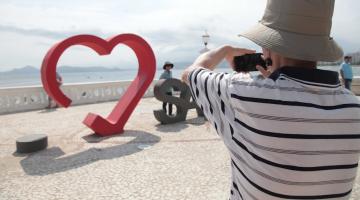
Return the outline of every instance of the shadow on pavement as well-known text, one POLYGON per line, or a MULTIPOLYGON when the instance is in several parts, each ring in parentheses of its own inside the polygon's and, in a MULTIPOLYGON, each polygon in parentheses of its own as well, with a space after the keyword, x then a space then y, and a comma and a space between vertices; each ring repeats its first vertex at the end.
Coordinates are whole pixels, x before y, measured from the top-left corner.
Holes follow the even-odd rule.
POLYGON ((197 126, 201 126, 202 125, 206 122, 203 117, 196 117, 198 118, 189 119, 183 122, 180 122, 172 124, 157 124, 156 126, 156 130, 160 132, 169 133, 179 132, 189 127, 189 124, 197 126))
POLYGON ((57 109, 55 108, 51 108, 49 109, 44 109, 38 112, 39 113, 41 114, 53 112, 57 111, 57 109))
MULTIPOLYGON (((52 147, 34 154, 30 154, 24 159, 19 162, 26 174, 30 175, 39 176, 47 175, 70 170, 82 167, 100 160, 107 160, 129 155, 142 151, 144 150, 138 147, 139 145, 144 144, 151 146, 159 142, 161 138, 147 132, 129 130, 116 137, 134 137, 136 138, 124 144, 103 148, 91 148, 87 150, 67 156, 60 147, 52 147)), ((83 139, 91 143, 98 143, 111 137, 100 137, 93 135, 83 137, 83 139)))
POLYGON ((156 126, 156 130, 160 132, 167 133, 175 133, 180 132, 185 129, 189 127, 189 125, 187 125, 187 124, 183 122, 178 122, 180 123, 168 124, 158 124, 154 126, 156 126))

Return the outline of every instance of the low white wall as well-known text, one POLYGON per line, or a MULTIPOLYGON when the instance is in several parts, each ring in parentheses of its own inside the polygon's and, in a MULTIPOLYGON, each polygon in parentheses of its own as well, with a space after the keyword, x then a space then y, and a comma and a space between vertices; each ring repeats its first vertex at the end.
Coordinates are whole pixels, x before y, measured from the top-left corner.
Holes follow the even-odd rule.
POLYGON ((360 95, 360 77, 355 77, 357 78, 353 79, 352 85, 352 89, 351 87, 352 92, 356 94, 356 95, 360 95))
MULTIPOLYGON (((124 93, 128 87, 131 83, 131 81, 120 81, 118 82, 87 83, 81 84, 70 84, 61 86, 61 90, 72 100, 72 105, 78 105, 94 103, 111 101, 115 101, 119 99, 124 93)), ((41 86, 33 86, 29 87, 18 87, 0 88, 0 114, 6 114, 20 112, 43 109, 47 107, 49 103, 48 98, 45 92, 41 86)), ((144 97, 153 97, 153 87, 156 81, 155 79, 144 95, 144 97)))
MULTIPOLYGON (((86 83, 82 84, 70 84, 61 86, 61 90, 72 100, 72 105, 78 105, 111 101, 116 101, 122 96, 132 81, 119 81, 117 82, 86 83)), ((0 114, 6 114, 20 112, 43 109, 47 107, 49 103, 46 93, 41 86, 32 86, 30 87, 18 87, 0 88, 0 114)), ((356 77, 353 81, 352 90, 356 95, 360 95, 360 77, 356 77)), ((155 79, 143 97, 153 97, 153 88, 156 81, 155 79)))

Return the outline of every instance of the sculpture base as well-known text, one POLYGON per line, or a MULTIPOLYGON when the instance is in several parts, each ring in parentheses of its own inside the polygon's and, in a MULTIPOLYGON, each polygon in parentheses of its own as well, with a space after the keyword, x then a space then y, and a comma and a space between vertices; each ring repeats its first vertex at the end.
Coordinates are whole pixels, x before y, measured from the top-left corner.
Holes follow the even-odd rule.
POLYGON ((19 153, 31 153, 42 150, 46 148, 48 144, 48 139, 47 135, 43 134, 31 134, 33 135, 28 135, 17 139, 16 142, 16 152, 19 153))

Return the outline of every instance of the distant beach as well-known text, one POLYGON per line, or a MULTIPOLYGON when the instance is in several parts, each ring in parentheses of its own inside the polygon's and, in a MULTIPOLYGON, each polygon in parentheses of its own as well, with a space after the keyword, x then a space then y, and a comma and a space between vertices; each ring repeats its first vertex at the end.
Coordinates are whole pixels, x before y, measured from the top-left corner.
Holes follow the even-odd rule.
MULTIPOLYGON (((133 80, 137 73, 137 69, 126 69, 117 71, 91 72, 64 72, 60 73, 63 78, 64 84, 78 83, 97 82, 115 81, 128 80, 133 80)), ((39 72, 35 73, 0 73, 0 88, 9 87, 15 87, 30 86, 41 85, 41 80, 39 72)), ((173 71, 173 78, 180 78, 181 74, 184 69, 180 68, 176 69, 176 67, 173 71)), ((328 70, 337 71, 339 70, 339 66, 321 66, 320 69, 324 69, 328 70)), ((360 66, 353 66, 354 76, 360 76, 360 66)), ((155 76, 155 79, 158 79, 163 70, 162 69, 158 69, 155 76)), ((230 68, 218 68, 217 71, 231 72, 230 68)))

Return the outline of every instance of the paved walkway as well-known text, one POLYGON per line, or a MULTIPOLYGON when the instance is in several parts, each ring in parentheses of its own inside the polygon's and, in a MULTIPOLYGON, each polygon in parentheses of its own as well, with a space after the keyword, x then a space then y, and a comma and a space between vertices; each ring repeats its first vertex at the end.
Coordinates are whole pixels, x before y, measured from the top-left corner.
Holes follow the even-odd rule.
MULTIPOLYGON (((230 176, 229 157, 224 146, 215 133, 201 118, 196 118, 195 111, 190 112, 186 122, 172 125, 160 125, 153 116, 152 111, 161 107, 161 103, 153 98, 148 98, 141 101, 126 126, 126 132, 122 135, 111 137, 102 138, 92 135, 90 130, 81 123, 88 112, 94 112, 106 116, 114 106, 115 102, 72 107, 68 109, 46 110, 0 116, 0 199, 38 199, 42 200, 61 199, 125 199, 137 200, 161 199, 182 200, 186 199, 197 200, 226 200, 229 192, 230 176), (49 146, 46 150, 30 155, 22 155, 14 153, 16 138, 31 133, 43 133, 49 135, 49 146)), ((353 199, 360 199, 360 187, 357 185, 353 193, 353 199)))

